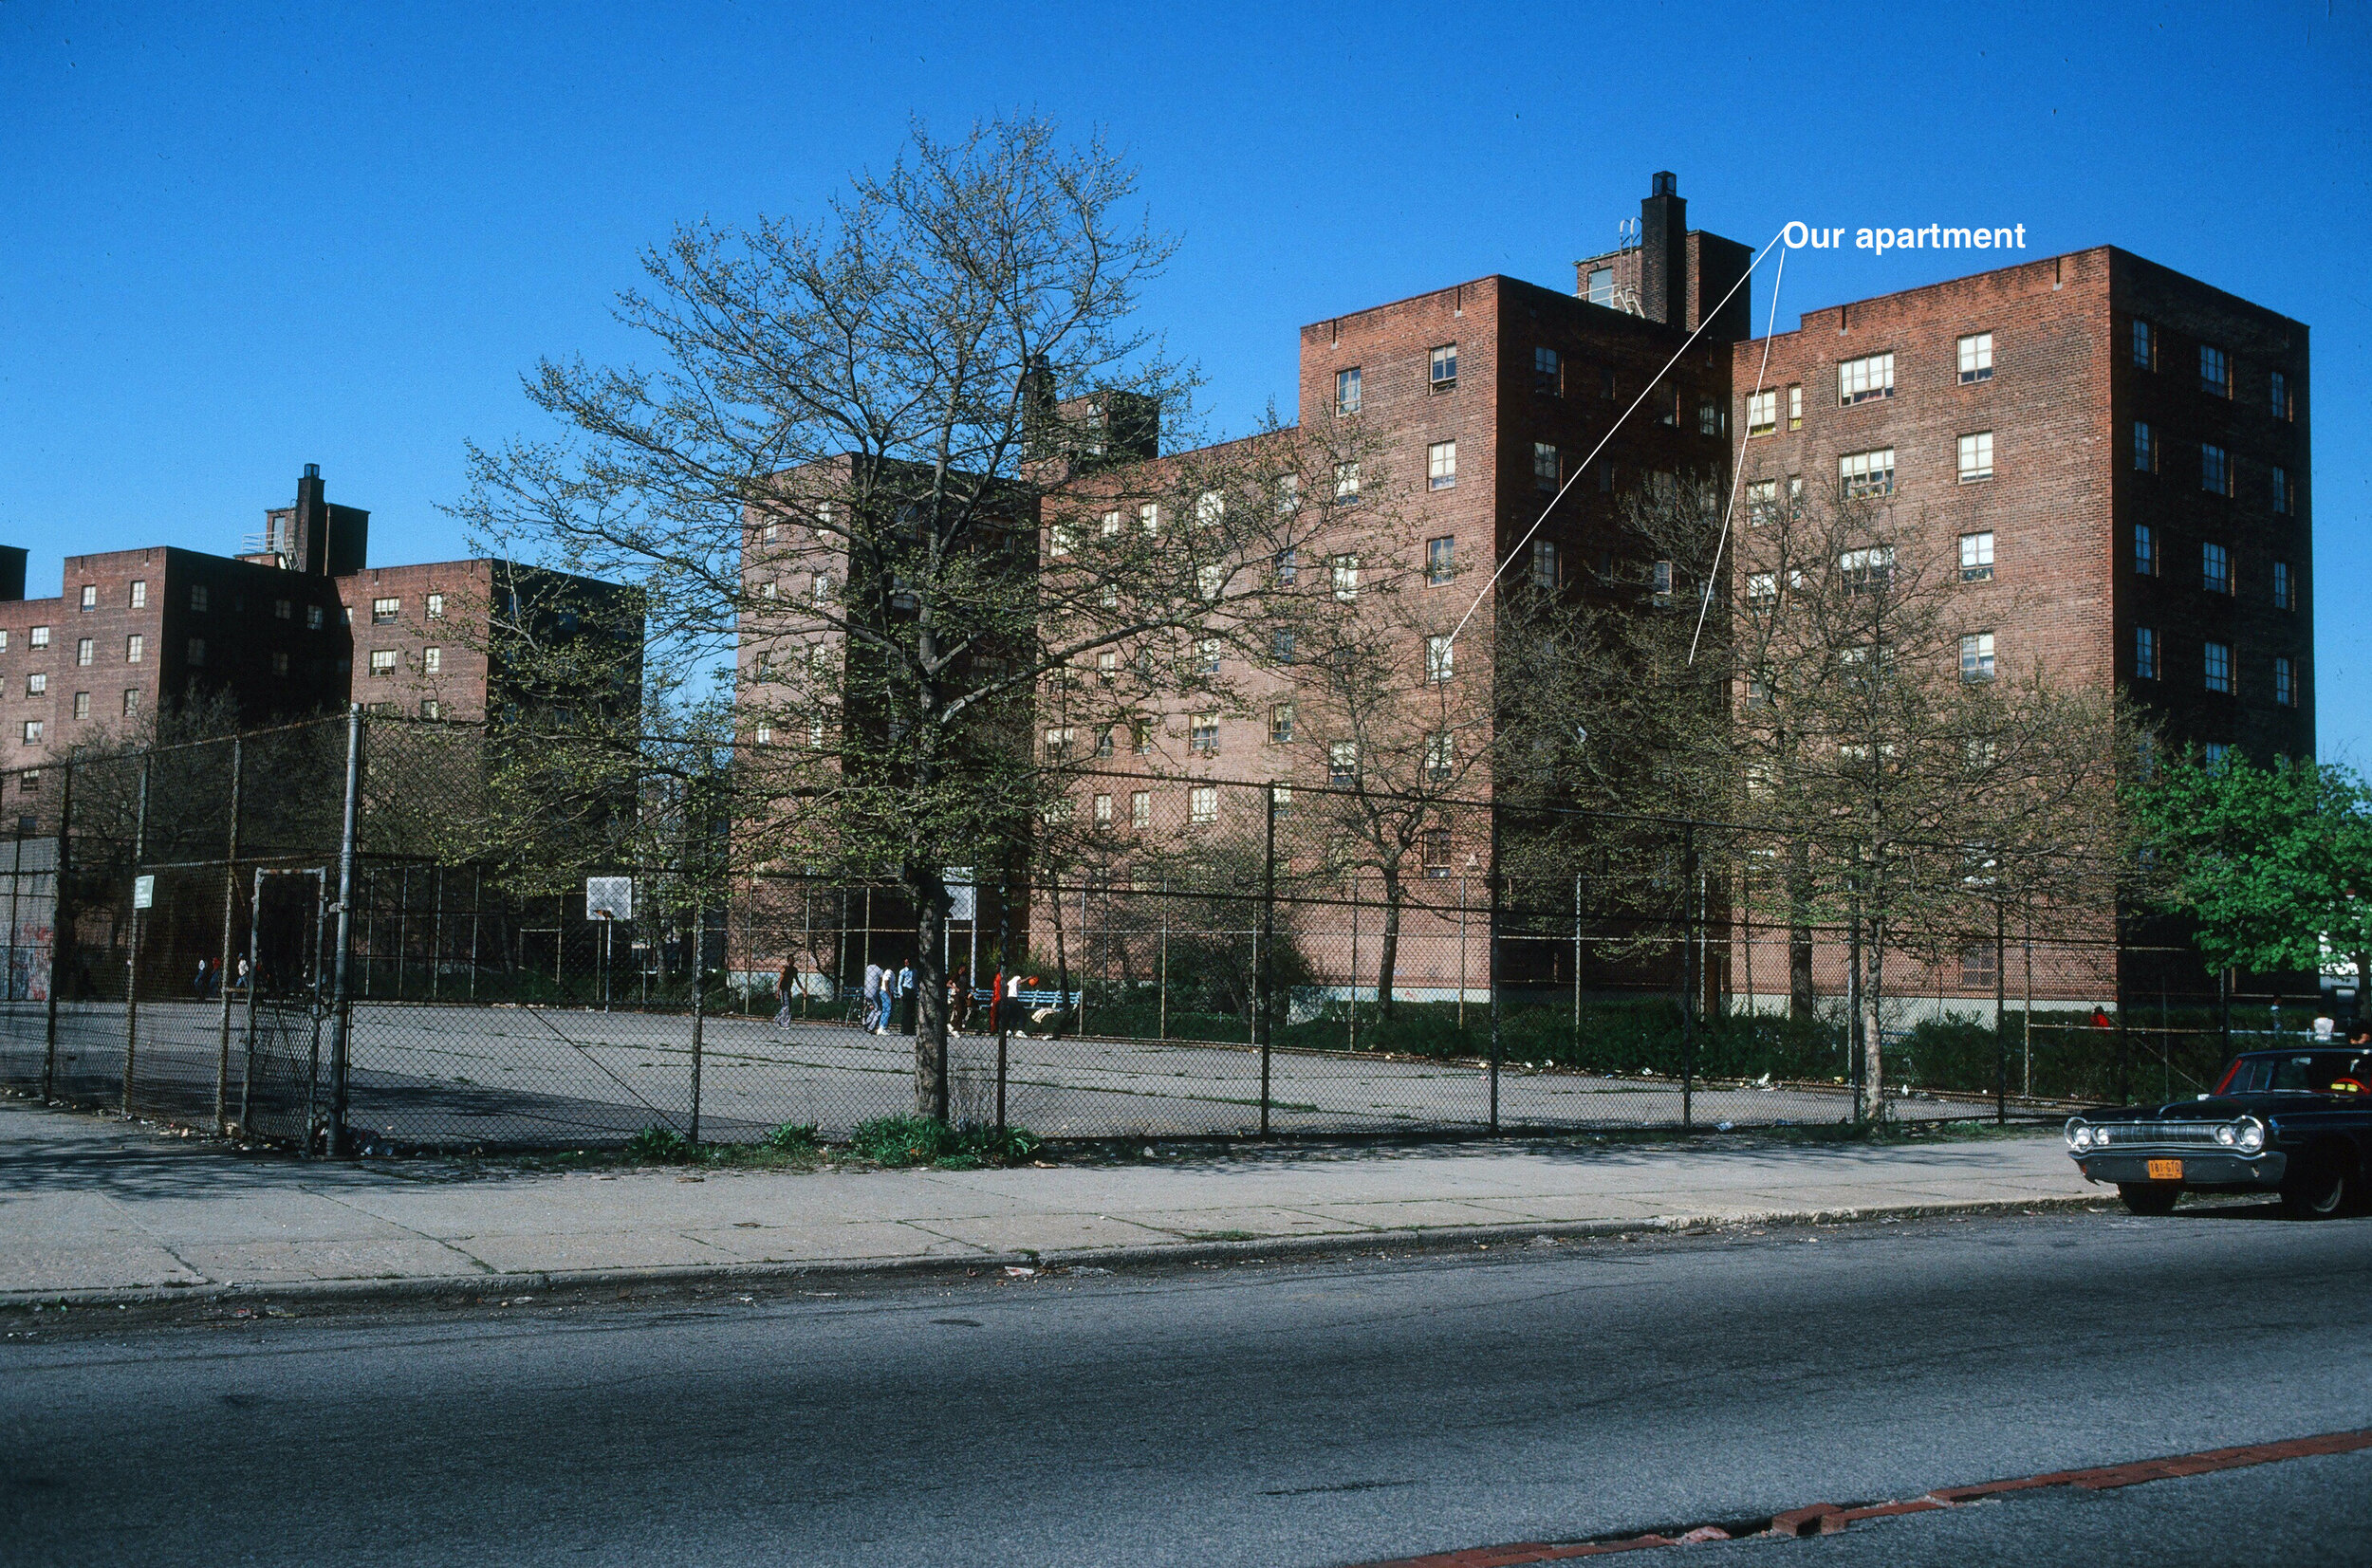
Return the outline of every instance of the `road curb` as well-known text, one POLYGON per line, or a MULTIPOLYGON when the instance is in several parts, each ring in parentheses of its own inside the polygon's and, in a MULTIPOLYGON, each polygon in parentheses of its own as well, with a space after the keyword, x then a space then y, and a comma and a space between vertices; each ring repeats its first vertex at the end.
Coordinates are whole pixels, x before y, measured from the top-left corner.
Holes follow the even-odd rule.
POLYGON ((361 1306, 455 1300, 467 1305, 487 1298, 596 1289, 693 1289, 833 1280, 965 1278, 989 1268, 1108 1268, 1236 1261, 1307 1260, 1388 1249, 1405 1254, 1540 1240, 1579 1240, 1627 1234, 1679 1234, 1722 1228, 1804 1227, 1985 1214, 2076 1212, 2100 1207, 2099 1195, 1796 1209, 1455 1227, 1419 1227, 1248 1239, 1196 1240, 1119 1246, 702 1265, 499 1272, 461 1275, 47 1291, 0 1290, 0 1311, 61 1304, 88 1308, 169 1305, 327 1304, 361 1306))

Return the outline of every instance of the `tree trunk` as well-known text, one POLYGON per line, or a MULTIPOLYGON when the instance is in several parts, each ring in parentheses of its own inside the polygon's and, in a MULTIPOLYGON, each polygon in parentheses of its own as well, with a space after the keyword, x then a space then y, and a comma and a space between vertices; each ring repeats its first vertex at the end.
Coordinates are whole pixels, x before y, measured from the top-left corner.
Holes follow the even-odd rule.
POLYGON ((1396 1005, 1392 988, 1396 967, 1401 911, 1401 885, 1397 864, 1388 862, 1381 873, 1386 903, 1378 968, 1377 995, 1379 1018, 1389 1020, 1394 1017, 1396 1005))
POLYGON ((2372 951, 2360 950, 2354 956, 2358 976, 2357 997, 2353 1022, 2359 1028, 2372 1022, 2372 951))
POLYGON ((1868 1119, 1874 1123, 1886 1119, 1882 1075, 1882 958, 1884 948, 1884 927, 1881 919, 1873 918, 1868 926, 1862 1000, 1863 1018, 1863 1061, 1868 1119))
POLYGON ((1058 874, 1049 870, 1048 905, 1052 913, 1057 966, 1056 1005, 1049 1012, 1048 1036, 1052 1037, 1061 1034, 1063 1014, 1069 990, 1063 894, 1058 874))
POLYGON ((1791 847, 1788 878, 1789 1016, 1800 1023, 1816 1017, 1818 998, 1813 968, 1814 950, 1809 911, 1809 846, 1800 840, 1791 847))
POLYGON ((901 880, 916 915, 917 954, 915 958, 917 1022, 914 1042, 916 1115, 946 1120, 951 1118, 950 1087, 946 1071, 948 1024, 945 966, 942 959, 950 899, 938 866, 909 863, 903 867, 901 880))

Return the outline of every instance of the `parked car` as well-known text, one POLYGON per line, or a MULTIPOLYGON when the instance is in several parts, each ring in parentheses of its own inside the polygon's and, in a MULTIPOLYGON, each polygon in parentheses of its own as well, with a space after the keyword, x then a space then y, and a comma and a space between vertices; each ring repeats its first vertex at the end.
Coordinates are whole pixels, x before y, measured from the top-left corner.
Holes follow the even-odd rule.
POLYGON ((2139 1215, 2169 1214, 2182 1192, 2274 1192, 2292 1215, 2323 1219, 2358 1206, 2372 1176, 2372 1050, 2322 1046, 2245 1052, 2235 1058, 2211 1093, 2159 1106, 2103 1109, 2071 1117, 2065 1128, 2069 1153, 2089 1181, 2114 1184, 2124 1206, 2139 1215))

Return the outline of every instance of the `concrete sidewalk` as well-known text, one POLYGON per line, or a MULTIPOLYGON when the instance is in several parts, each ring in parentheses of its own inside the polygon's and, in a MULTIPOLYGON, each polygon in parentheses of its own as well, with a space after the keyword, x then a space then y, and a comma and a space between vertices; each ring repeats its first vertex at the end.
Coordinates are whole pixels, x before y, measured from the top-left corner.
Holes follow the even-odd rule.
POLYGON ((1694 1223, 1902 1214, 2097 1198, 2051 1135, 1888 1149, 1855 1145, 1455 1145, 1186 1155, 1139 1164, 978 1171, 465 1173, 432 1160, 333 1165, 236 1153, 89 1116, 0 1100, 0 1302, 64 1296, 461 1288, 987 1261, 1093 1262, 1236 1242, 1294 1245, 1681 1226, 1694 1223))

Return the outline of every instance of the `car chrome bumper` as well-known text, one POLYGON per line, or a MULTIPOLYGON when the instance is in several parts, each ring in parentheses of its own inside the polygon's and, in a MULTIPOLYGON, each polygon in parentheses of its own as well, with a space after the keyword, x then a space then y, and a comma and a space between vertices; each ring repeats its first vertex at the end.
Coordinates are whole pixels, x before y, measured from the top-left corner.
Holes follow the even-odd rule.
POLYGON ((2155 1151, 2137 1149, 2096 1154, 2071 1155, 2088 1180, 2101 1183, 2147 1184, 2152 1180, 2146 1168, 2150 1160, 2180 1159, 2183 1171, 2182 1187, 2271 1188, 2278 1185, 2286 1170, 2287 1154, 2270 1150, 2252 1156, 2224 1152, 2206 1152, 2191 1149, 2155 1151))

